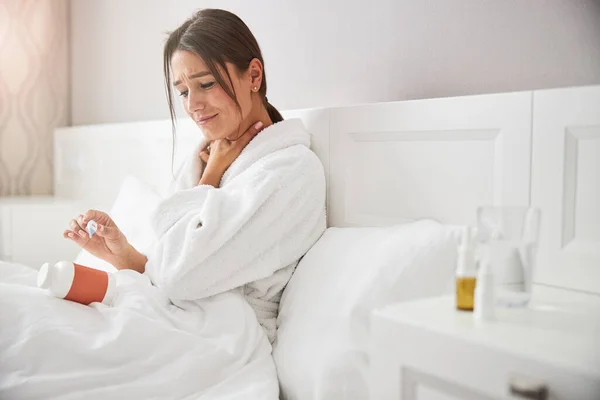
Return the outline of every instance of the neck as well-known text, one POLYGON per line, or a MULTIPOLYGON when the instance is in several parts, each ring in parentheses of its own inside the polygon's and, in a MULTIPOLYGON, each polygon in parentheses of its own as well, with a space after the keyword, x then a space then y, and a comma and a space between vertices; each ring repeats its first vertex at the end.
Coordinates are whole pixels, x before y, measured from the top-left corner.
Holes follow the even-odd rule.
POLYGON ((257 122, 262 121, 264 128, 274 124, 271 119, 265 106, 263 105, 262 100, 259 101, 255 101, 254 105, 251 112, 245 120, 246 130, 252 125, 257 122))
POLYGON ((243 134, 243 132, 247 131, 251 126, 260 121, 263 123, 263 129, 274 124, 270 117, 267 111, 265 106, 261 103, 256 102, 248 116, 243 120, 240 126, 240 130, 237 136, 243 134))

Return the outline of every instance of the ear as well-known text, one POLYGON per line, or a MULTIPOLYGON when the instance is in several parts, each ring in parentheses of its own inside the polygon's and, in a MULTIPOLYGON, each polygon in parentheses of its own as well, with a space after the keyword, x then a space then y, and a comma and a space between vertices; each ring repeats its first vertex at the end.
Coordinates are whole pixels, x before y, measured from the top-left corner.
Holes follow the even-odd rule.
POLYGON ((260 90, 262 84, 263 72, 263 66, 261 62, 257 58, 251 59, 248 69, 248 78, 250 83, 251 91, 256 92, 260 90))

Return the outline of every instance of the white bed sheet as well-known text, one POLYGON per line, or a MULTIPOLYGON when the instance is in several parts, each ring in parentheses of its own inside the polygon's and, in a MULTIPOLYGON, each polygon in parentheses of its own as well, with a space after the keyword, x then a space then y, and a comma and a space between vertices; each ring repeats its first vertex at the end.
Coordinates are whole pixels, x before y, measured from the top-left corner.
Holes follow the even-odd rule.
POLYGON ((74 399, 220 399, 237 398, 278 399, 278 386, 270 345, 251 308, 239 293, 225 293, 199 304, 196 312, 183 311, 174 306, 142 275, 121 277, 123 283, 112 307, 94 303, 90 307, 48 296, 46 292, 34 286, 36 271, 30 267, 0 261, 0 398, 69 400, 74 399))

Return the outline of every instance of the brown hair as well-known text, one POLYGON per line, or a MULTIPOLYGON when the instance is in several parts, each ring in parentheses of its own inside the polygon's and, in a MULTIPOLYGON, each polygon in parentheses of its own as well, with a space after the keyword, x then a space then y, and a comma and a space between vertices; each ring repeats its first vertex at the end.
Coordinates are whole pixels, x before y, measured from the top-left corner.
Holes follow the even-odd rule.
POLYGON ((241 106, 237 100, 231 77, 224 62, 232 63, 239 71, 246 71, 251 61, 256 57, 263 65, 263 74, 261 86, 258 92, 273 123, 282 122, 283 118, 277 109, 268 102, 266 94, 267 90, 267 83, 263 57, 259 46, 254 36, 244 22, 233 13, 219 9, 202 9, 196 13, 175 30, 169 34, 164 47, 164 58, 163 63, 165 82, 165 87, 172 125, 174 139, 175 138, 176 126, 173 98, 171 84, 171 73, 170 62, 175 51, 182 50, 194 53, 202 58, 217 82, 235 103, 241 113, 241 106), (217 66, 220 66, 225 73, 231 86, 227 85, 217 66))

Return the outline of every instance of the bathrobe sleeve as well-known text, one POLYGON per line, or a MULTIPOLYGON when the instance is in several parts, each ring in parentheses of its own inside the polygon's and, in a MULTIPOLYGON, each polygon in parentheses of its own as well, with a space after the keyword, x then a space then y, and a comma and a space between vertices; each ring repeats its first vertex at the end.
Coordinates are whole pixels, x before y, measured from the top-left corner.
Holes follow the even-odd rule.
POLYGON ((149 258, 146 269, 156 286, 161 287, 171 299, 184 300, 196 300, 227 291, 266 277, 301 257, 308 250, 307 241, 312 245, 324 229, 325 183, 322 165, 314 153, 304 147, 296 146, 275 153, 265 157, 237 176, 221 188, 202 185, 179 191, 162 202, 155 213, 153 224, 158 238, 157 249, 149 258))

